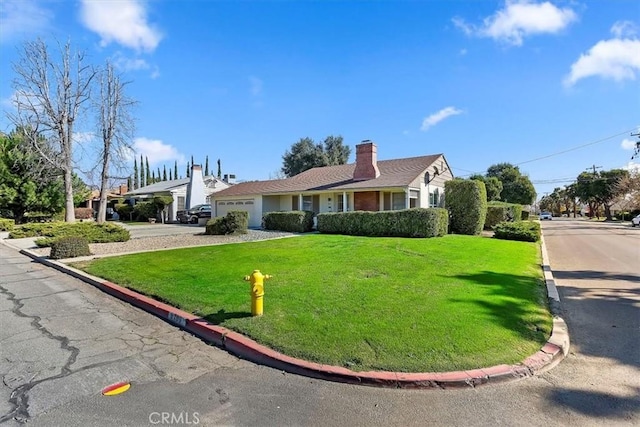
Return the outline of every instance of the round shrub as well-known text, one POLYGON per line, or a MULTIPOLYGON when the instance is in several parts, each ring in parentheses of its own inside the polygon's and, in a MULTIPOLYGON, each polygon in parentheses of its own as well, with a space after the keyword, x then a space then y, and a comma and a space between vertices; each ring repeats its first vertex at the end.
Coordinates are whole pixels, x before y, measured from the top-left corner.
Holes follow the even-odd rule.
POLYGON ((445 182, 445 204, 450 216, 450 228, 452 233, 467 235, 478 235, 482 232, 486 218, 487 212, 487 201, 486 188, 484 182, 473 180, 456 179, 445 182))
POLYGON ((89 247, 88 241, 85 237, 75 236, 71 236, 67 237, 61 237, 52 242, 50 256, 51 259, 61 259, 78 257, 91 255, 89 247))

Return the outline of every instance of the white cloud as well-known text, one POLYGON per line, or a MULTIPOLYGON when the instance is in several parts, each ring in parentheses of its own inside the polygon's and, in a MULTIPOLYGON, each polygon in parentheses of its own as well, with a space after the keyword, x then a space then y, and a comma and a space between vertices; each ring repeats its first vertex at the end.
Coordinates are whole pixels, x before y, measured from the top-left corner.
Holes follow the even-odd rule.
POLYGON ((636 173, 640 173, 640 163, 636 163, 636 162, 631 161, 626 164, 626 165, 621 168, 630 171, 628 172, 636 173))
POLYGON ((138 51, 153 51, 157 46, 162 38, 162 34, 147 22, 147 12, 142 1, 135 0, 107 1, 81 0, 81 20, 86 27, 100 35, 102 45, 105 46, 112 42, 115 42, 138 51))
POLYGON ((462 113, 464 111, 451 106, 444 108, 437 112, 432 114, 424 119, 422 123, 421 130, 424 131, 428 130, 431 127, 451 116, 457 115, 462 113))
POLYGON ((113 64, 117 69, 127 72, 127 71, 131 71, 150 70, 150 77, 155 80, 160 74, 158 66, 153 66, 144 59, 138 57, 132 58, 125 56, 121 52, 117 52, 112 58, 113 64))
POLYGON ((92 142, 95 138, 96 135, 92 132, 74 132, 72 137, 72 141, 75 143, 80 143, 80 144, 92 142))
POLYGON ((250 76, 249 78, 250 86, 250 91, 253 96, 259 96, 262 94, 263 88, 263 81, 260 79, 254 76, 250 76))
POLYGON ((181 164, 185 162, 185 156, 179 152, 176 148, 168 144, 163 143, 161 140, 155 140, 142 137, 135 138, 134 145, 134 149, 138 156, 141 155, 148 158, 150 164, 154 164, 176 160, 181 164))
POLYGON ((2 0, 2 6, 0 9, 0 43, 5 43, 15 36, 20 35, 37 33, 47 29, 50 25, 50 22, 53 18, 53 13, 45 8, 40 7, 36 1, 14 0, 2 0))
POLYGON ((625 150, 633 150, 637 147, 636 146, 637 141, 625 138, 621 143, 621 148, 625 150))
POLYGON ((611 33, 616 37, 614 38, 634 37, 637 33, 638 28, 636 24, 630 21, 618 21, 611 27, 611 33))
POLYGON ((568 76, 564 77, 564 86, 572 86, 581 79, 589 77, 596 76, 617 81, 630 80, 635 80, 637 72, 640 72, 640 39, 626 39, 615 38, 613 39, 598 41, 586 54, 582 54, 578 60, 571 65, 571 70, 568 76))
POLYGON ((482 25, 467 24, 461 17, 453 17, 452 22, 467 35, 475 35, 481 37, 486 37, 515 46, 521 46, 525 37, 538 34, 554 34, 560 32, 577 19, 577 15, 571 8, 560 8, 547 1, 539 3, 528 0, 507 0, 503 9, 498 10, 495 14, 484 19, 482 25))

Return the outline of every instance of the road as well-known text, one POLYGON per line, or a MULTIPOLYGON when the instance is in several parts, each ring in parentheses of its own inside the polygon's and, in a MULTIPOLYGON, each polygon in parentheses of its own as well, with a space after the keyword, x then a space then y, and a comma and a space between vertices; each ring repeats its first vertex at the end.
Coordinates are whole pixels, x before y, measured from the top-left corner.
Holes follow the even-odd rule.
POLYGON ((0 421, 9 426, 25 422, 37 426, 106 426, 193 425, 283 426, 462 425, 523 426, 538 425, 597 426, 640 425, 640 331, 639 318, 640 292, 640 230, 616 225, 554 220, 543 224, 547 246, 571 334, 572 346, 569 356, 557 367, 543 375, 516 382, 462 390, 406 390, 382 389, 325 382, 289 374, 243 361, 212 347, 158 319, 114 299, 81 282, 36 263, 0 244, 0 376, 0 421), (131 390, 117 396, 105 397, 100 392, 103 387, 121 380, 132 381, 131 390))

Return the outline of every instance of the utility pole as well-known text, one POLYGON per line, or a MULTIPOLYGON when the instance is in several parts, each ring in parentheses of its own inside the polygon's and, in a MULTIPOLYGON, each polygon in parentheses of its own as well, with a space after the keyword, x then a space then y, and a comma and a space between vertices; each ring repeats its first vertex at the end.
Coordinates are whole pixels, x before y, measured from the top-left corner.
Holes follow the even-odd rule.
POLYGON ((592 169, 593 170, 593 174, 595 177, 596 173, 596 169, 602 169, 602 166, 596 166, 595 164, 590 167, 586 169, 588 171, 592 169))

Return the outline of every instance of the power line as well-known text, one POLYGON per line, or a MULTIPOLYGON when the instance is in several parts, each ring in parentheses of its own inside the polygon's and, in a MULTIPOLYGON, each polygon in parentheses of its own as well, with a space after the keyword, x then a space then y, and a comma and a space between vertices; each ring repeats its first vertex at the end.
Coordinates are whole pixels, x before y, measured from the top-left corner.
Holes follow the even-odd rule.
POLYGON ((591 142, 578 146, 565 150, 548 155, 521 162, 516 164, 517 166, 528 163, 553 157, 573 151, 589 146, 594 145, 625 134, 631 132, 636 129, 631 129, 620 133, 613 135, 591 142))

